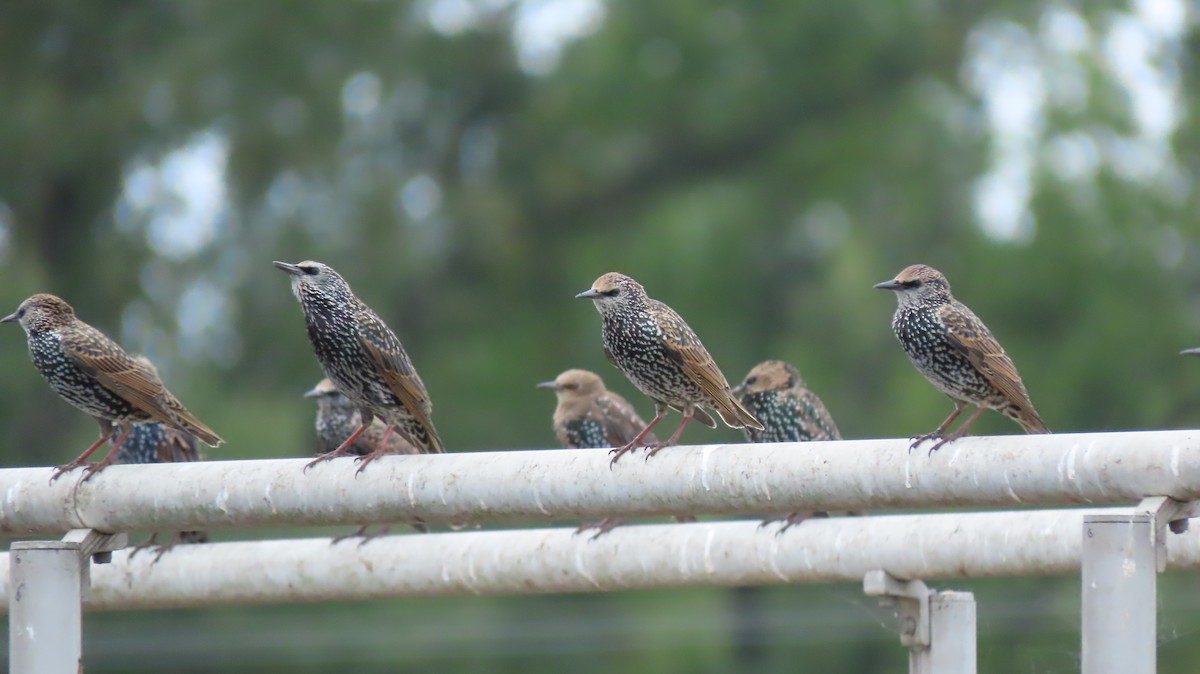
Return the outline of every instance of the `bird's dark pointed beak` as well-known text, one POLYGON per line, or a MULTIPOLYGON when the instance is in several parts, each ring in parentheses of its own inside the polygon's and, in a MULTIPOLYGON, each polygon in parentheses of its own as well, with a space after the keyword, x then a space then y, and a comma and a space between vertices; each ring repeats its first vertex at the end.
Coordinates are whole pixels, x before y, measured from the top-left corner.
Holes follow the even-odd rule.
POLYGON ((557 390, 557 383, 554 381, 547 381, 536 384, 536 387, 539 388, 553 389, 557 390))
POLYGON ((323 392, 318 388, 314 388, 302 394, 304 398, 316 398, 321 396, 323 392))
POLYGON ((575 296, 578 299, 595 299, 601 297, 601 293, 600 293, 594 289, 589 289, 580 293, 575 296))
POLYGON ((892 280, 887 281, 876 284, 873 287, 877 289, 896 290, 900 288, 902 284, 893 278, 892 280))
POLYGON ((18 320, 18 316, 17 311, 13 313, 8 315, 0 319, 0 323, 15 322, 18 320))
MULTIPOLYGON (((1200 348, 1190 348, 1181 351, 1179 355, 1195 355, 1200 356, 1200 348)), ((10 320, 12 317, 5 317, 4 321, 10 320)))
POLYGON ((279 261, 274 261, 273 264, 278 268, 292 275, 299 275, 304 272, 296 265, 279 261))

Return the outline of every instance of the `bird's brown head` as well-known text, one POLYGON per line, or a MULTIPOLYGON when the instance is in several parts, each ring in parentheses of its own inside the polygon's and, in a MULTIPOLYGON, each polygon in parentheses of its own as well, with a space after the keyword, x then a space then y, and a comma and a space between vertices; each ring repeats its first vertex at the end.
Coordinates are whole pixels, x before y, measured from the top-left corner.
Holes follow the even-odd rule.
POLYGON ((348 284, 337 272, 327 265, 315 261, 307 260, 294 264, 277 261, 273 262, 274 266, 287 273, 291 276, 292 291, 303 304, 307 298, 314 296, 321 296, 342 300, 351 295, 351 291, 348 284))
POLYGON ((793 365, 779 360, 767 360, 753 367, 740 384, 732 389, 735 395, 740 396, 771 391, 787 390, 799 385, 803 385, 799 372, 793 365))
POLYGON ((27 333, 32 334, 49 331, 68 325, 76 320, 73 308, 65 301, 54 295, 41 293, 33 295, 22 302, 15 312, 0 319, 0 322, 18 322, 27 333))
POLYGON ((900 305, 905 305, 914 303, 941 302, 950 299, 950 286, 944 275, 934 268, 921 264, 915 264, 905 268, 892 280, 876 284, 875 288, 895 291, 900 305))
POLYGON ((618 311, 623 308, 644 303, 647 297, 644 288, 632 278, 616 272, 609 272, 599 277, 589 289, 576 295, 576 298, 592 300, 598 311, 602 314, 618 311))
POLYGON ((578 398, 587 398, 597 396, 605 392, 605 386, 601 378, 593 372, 579 369, 572 369, 562 372, 555 380, 536 384, 540 388, 546 388, 554 390, 559 400, 578 398))

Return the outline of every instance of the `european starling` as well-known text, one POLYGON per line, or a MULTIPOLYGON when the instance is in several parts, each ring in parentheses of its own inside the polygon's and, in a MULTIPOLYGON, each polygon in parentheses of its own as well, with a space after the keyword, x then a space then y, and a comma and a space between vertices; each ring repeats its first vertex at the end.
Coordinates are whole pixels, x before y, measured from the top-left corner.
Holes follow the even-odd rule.
POLYGON ((915 437, 910 449, 931 438, 940 439, 929 449, 930 454, 945 444, 962 436, 985 408, 995 409, 1018 422, 1027 433, 1046 433, 1050 432, 1036 411, 1013 362, 987 328, 971 310, 951 296, 949 283, 941 273, 930 267, 918 264, 907 267, 892 280, 876 284, 876 288, 896 291, 898 303, 892 326, 899 341, 915 367, 937 389, 953 401, 956 409, 931 433, 915 437), (977 408, 957 430, 943 437, 945 431, 969 404, 977 408))
MULTIPOLYGON (((199 461, 203 459, 196 441, 192 436, 156 422, 134 424, 116 456, 114 464, 141 464, 187 462, 199 461)), ((146 543, 134 547, 131 556, 151 547, 157 547, 156 560, 178 543, 203 543, 208 541, 207 531, 184 531, 175 533, 170 543, 157 545, 158 534, 154 533, 146 543)), ((110 439, 115 444, 118 439, 115 432, 110 439)))
MULTIPOLYGON (((303 397, 316 399, 318 406, 315 425, 321 453, 333 451, 362 425, 360 410, 341 394, 329 379, 323 379, 312 389, 305 393, 303 397)), ((382 440, 388 427, 377 417, 348 449, 351 454, 361 456, 369 454, 382 440)), ((387 453, 398 454, 420 454, 419 450, 399 435, 393 433, 387 440, 387 453)))
POLYGON ((152 366, 131 356, 98 330, 77 318, 72 307, 60 298, 49 294, 36 294, 22 302, 15 313, 0 318, 0 322, 18 321, 25 331, 32 360, 51 388, 69 403, 92 416, 100 426, 100 438, 75 460, 57 468, 50 481, 79 466, 87 465, 84 481, 114 462, 119 449, 136 423, 159 422, 168 427, 188 434, 213 447, 218 446, 223 440, 190 413, 165 387, 152 366), (109 454, 98 464, 86 464, 86 459, 114 434, 114 423, 121 430, 109 454))
MULTIPOLYGON (((556 391, 557 405, 553 417, 553 427, 557 437, 564 447, 572 449, 618 447, 632 440, 646 424, 629 402, 617 393, 608 391, 602 379, 593 372, 573 368, 562 373, 554 380, 537 384, 538 388, 547 388, 556 391)), ((644 438, 652 443, 658 440, 650 433, 644 438)))
MULTIPOLYGON (((602 379, 593 372, 572 368, 562 373, 555 380, 536 384, 540 388, 549 388, 556 392, 557 404, 553 417, 553 427, 559 441, 565 448, 574 449, 618 447, 633 440, 646 425, 631 404, 618 394, 607 390, 602 379)), ((598 530, 592 539, 624 523, 624 518, 608 517, 598 523, 581 525, 576 533, 591 529, 598 530)), ((650 443, 659 441, 651 432, 643 437, 650 443)))
MULTIPOLYGON (((748 427, 743 429, 748 441, 755 443, 825 441, 842 439, 837 427, 828 411, 817 395, 807 388, 798 371, 793 365, 779 360, 768 360, 756 365, 733 391, 740 401, 766 427, 761 430, 748 427)), ((763 521, 763 525, 776 521, 786 522, 777 534, 811 517, 825 517, 828 513, 817 511, 804 512, 792 512, 781 518, 771 518, 763 521)))
POLYGON ((303 309, 310 341, 325 374, 359 411, 361 425, 336 448, 310 462, 309 466, 340 456, 353 455, 351 448, 360 435, 369 428, 376 417, 381 418, 388 428, 369 454, 355 457, 360 462, 359 473, 373 460, 389 452, 388 440, 394 431, 423 453, 441 453, 445 449, 431 421, 431 403, 424 385, 397 337, 369 307, 355 296, 347 282, 333 269, 319 262, 309 261, 292 264, 275 261, 275 266, 291 275, 292 288, 303 309))
MULTIPOLYGON (((360 412, 347 398, 340 393, 329 379, 323 379, 312 389, 305 393, 303 397, 316 399, 318 407, 315 425, 321 453, 333 451, 362 425, 360 412)), ((347 450, 355 456, 366 456, 388 436, 387 426, 377 417, 347 450)), ((419 450, 399 435, 392 433, 387 439, 387 453, 398 454, 420 454, 419 450)), ((367 524, 352 533, 335 537, 333 543, 350 538, 361 537, 363 543, 390 531, 390 525, 373 534, 366 534, 367 524)), ((423 522, 418 519, 409 523, 423 534, 428 531, 423 522)))
POLYGON ((713 408, 727 426, 734 428, 752 427, 762 429, 762 424, 736 400, 725 377, 694 332, 674 310, 662 303, 648 297, 643 287, 630 277, 612 271, 599 277, 588 290, 575 297, 592 300, 602 317, 602 331, 605 354, 612 363, 626 375, 636 388, 656 402, 656 417, 632 440, 613 451, 613 464, 624 454, 641 445, 649 431, 665 417, 671 408, 684 414, 683 422, 667 441, 650 444, 647 459, 663 448, 675 444, 686 426, 694 419, 715 429, 716 423, 701 407, 713 408))

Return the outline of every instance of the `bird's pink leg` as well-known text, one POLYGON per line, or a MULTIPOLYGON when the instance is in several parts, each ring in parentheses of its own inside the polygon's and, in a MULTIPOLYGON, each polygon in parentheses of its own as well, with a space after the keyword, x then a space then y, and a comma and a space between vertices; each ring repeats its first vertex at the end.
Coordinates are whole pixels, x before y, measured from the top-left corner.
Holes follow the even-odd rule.
POLYGON ((102 445, 108 441, 108 436, 103 435, 78 457, 74 460, 66 464, 57 467, 50 479, 51 484, 61 476, 61 475, 87 463, 87 459, 102 445))
POLYGON ((667 416, 669 409, 664 405, 660 409, 656 409, 656 416, 633 440, 619 448, 610 449, 610 454, 615 454, 610 462, 610 469, 622 455, 641 446, 644 438, 653 428, 667 416))
POLYGON ((590 537, 589 540, 594 540, 624 523, 624 518, 620 517, 607 517, 600 521, 593 523, 584 523, 577 528, 574 533, 577 535, 586 531, 594 530, 597 532, 590 537))
POLYGON ((367 429, 370 424, 369 420, 362 425, 340 445, 333 451, 320 455, 306 465, 304 470, 306 471, 314 465, 342 456, 348 456, 353 454, 348 450, 362 433, 367 429))
POLYGON ((953 432, 947 435, 931 447, 929 451, 929 455, 944 445, 965 435, 968 429, 983 412, 986 409, 982 407, 977 407, 975 411, 953 432))
POLYGON ((378 458, 388 453, 387 449, 387 443, 394 431, 394 426, 388 426, 383 436, 374 449, 369 454, 355 457, 355 462, 362 462, 356 472, 356 476, 363 471, 368 464, 378 458))
POLYGON ((955 409, 933 432, 927 434, 916 436, 912 439, 909 449, 910 453, 916 447, 926 440, 931 439, 937 439, 942 437, 946 429, 961 413, 965 409, 966 404, 958 401, 954 401, 955 409))
POLYGON ((685 416, 681 424, 668 440, 657 443, 650 448, 646 455, 645 459, 647 460, 653 456, 662 449, 669 446, 675 445, 678 441, 683 431, 694 417, 690 414, 685 416))
POLYGON ((120 435, 110 451, 103 460, 95 464, 89 465, 85 468, 85 473, 80 483, 88 481, 96 474, 113 463, 120 449, 130 432, 132 427, 128 427, 120 435))

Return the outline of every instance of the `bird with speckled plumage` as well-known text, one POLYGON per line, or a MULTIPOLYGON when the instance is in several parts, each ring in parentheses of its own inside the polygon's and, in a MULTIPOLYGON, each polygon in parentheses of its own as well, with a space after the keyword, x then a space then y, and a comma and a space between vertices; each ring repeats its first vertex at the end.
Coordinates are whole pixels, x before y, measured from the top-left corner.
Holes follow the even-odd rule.
POLYGON ((75 460, 56 469, 50 481, 79 466, 86 466, 84 482, 115 461, 117 455, 136 423, 157 422, 185 433, 213 447, 222 443, 221 438, 194 416, 166 389, 154 368, 145 361, 139 361, 98 330, 79 319, 70 304, 51 294, 36 294, 23 301, 15 313, 0 318, 0 322, 18 322, 26 333, 29 350, 34 364, 52 389, 69 403, 93 417, 100 427, 100 438, 75 460), (98 464, 86 464, 87 458, 113 436, 115 427, 121 430, 109 454, 98 464))
POLYGON ((377 417, 387 426, 384 435, 369 454, 357 457, 359 473, 373 460, 389 452, 388 440, 394 431, 423 453, 441 453, 445 449, 431 419, 432 407, 426 388, 399 340, 382 319, 355 295, 346 281, 329 266, 312 260, 293 264, 276 261, 274 265, 290 275, 293 292, 303 309, 309 338, 326 377, 359 409, 361 425, 335 449, 314 459, 309 466, 341 456, 353 455, 351 448, 377 417))
POLYGON ((949 284, 944 275, 929 266, 918 264, 905 268, 892 280, 876 284, 875 288, 890 290, 896 293, 898 305, 892 324, 894 333, 917 370, 937 389, 953 401, 956 409, 932 432, 915 438, 909 450, 928 439, 937 439, 929 453, 964 435, 985 409, 995 409, 1019 423, 1028 434, 1050 432, 1034 407, 1014 363, 982 321, 967 307, 952 296, 949 284), (945 435, 946 430, 969 404, 977 408, 955 431, 945 435))
POLYGON ((736 400, 725 377, 695 333, 675 311, 665 304, 649 297, 642 286, 630 277, 611 271, 599 277, 588 290, 580 293, 575 297, 591 300, 602 317, 602 334, 605 354, 636 388, 655 402, 656 416, 633 440, 614 450, 610 466, 624 454, 640 446, 651 429, 665 418, 671 408, 685 415, 683 421, 669 439, 649 446, 647 460, 663 448, 677 443, 682 432, 693 419, 715 429, 716 423, 702 408, 713 409, 726 425, 733 428, 751 427, 762 429, 762 424, 736 400))
MULTIPOLYGON (((554 390, 558 401, 553 416, 553 428, 560 443, 566 448, 603 448, 618 447, 632 440, 647 424, 625 398, 607 389, 601 377, 587 370, 571 369, 559 374, 555 380, 539 383, 536 387, 554 390)), ((652 443, 658 441, 651 432, 643 438, 652 443)))
MULTIPOLYGON (((305 398, 315 399, 317 406, 315 427, 321 454, 334 451, 362 425, 360 411, 352 402, 339 392, 331 380, 325 378, 304 394, 305 398)), ((365 456, 375 449, 387 434, 387 426, 377 417, 348 449, 353 455, 365 456)), ((400 435, 393 433, 388 437, 386 451, 391 454, 420 454, 419 450, 400 435)))
MULTIPOLYGON (((807 387, 796 367, 781 360, 767 360, 755 365, 733 391, 740 401, 764 425, 763 429, 743 428, 748 441, 754 443, 828 441, 842 440, 841 435, 832 417, 819 397, 807 387)), ((770 518, 763 521, 763 525, 778 521, 785 522, 777 534, 811 517, 825 517, 827 513, 819 511, 793 512, 781 518, 770 518)))
MULTIPOLYGON (((620 395, 607 389, 601 377, 587 370, 571 369, 559 374, 555 380, 539 383, 537 387, 555 390, 557 403, 553 416, 553 428, 560 443, 567 449, 607 448, 620 446, 633 440, 647 424, 628 401, 620 395)), ((597 530, 592 539, 624 523, 624 517, 608 517, 599 522, 583 524, 575 532, 597 530)), ((659 441, 652 433, 647 433, 643 439, 651 444, 659 441)), ((677 521, 695 521, 690 516, 678 516, 677 521)))
MULTIPOLYGON (((360 410, 336 389, 332 381, 326 378, 304 394, 305 398, 316 399, 317 409, 315 424, 320 453, 324 454, 335 450, 362 425, 360 410)), ((420 454, 419 450, 399 434, 387 434, 387 426, 377 417, 347 450, 354 456, 367 456, 382 442, 386 442, 386 454, 420 454)), ((333 537, 332 544, 351 538, 361 538, 363 543, 389 532, 391 526, 385 526, 375 533, 367 533, 368 525, 363 525, 350 534, 333 537)), ((429 530, 421 519, 414 519, 408 523, 420 532, 425 533, 429 530)))
MULTIPOLYGON (((114 464, 145 464, 190 462, 201 461, 203 457, 197 442, 192 436, 159 423, 135 423, 115 456, 114 464)), ((153 533, 147 542, 133 547, 130 557, 143 550, 157 548, 155 556, 156 561, 178 543, 189 544, 208 542, 208 533, 203 531, 182 531, 174 534, 170 542, 163 544, 157 544, 158 533, 153 533)), ((115 444, 118 439, 118 431, 109 439, 115 444)))

